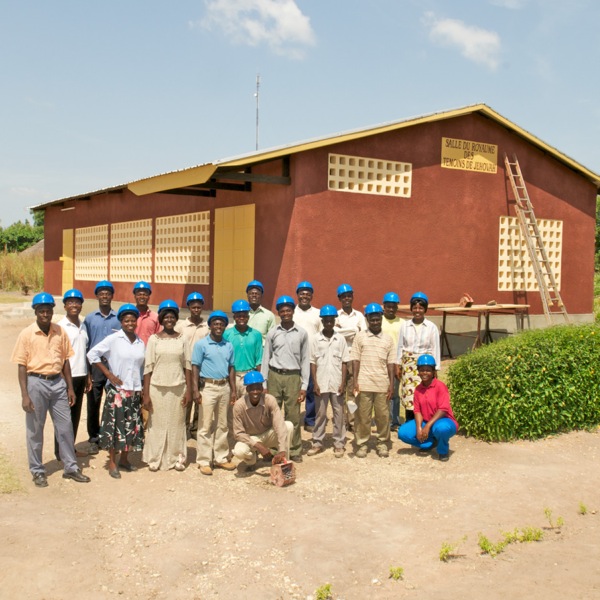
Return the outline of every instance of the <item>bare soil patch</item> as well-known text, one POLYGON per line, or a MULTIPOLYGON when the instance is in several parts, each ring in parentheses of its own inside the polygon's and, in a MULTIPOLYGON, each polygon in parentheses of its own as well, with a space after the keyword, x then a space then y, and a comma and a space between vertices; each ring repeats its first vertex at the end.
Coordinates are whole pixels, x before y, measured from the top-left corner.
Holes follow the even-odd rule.
MULTIPOLYGON (((8 362, 17 333, 30 321, 6 319, 0 332, 0 380, 2 384, 0 445, 21 482, 22 490, 0 496, 0 525, 3 542, 0 547, 0 598, 59 599, 67 598, 306 599, 321 585, 331 583, 334 597, 348 600, 437 597, 453 598, 600 598, 599 542, 600 434, 577 432, 537 442, 486 444, 459 436, 453 439, 451 460, 446 464, 420 455, 395 439, 390 459, 379 459, 373 450, 366 459, 334 458, 331 449, 300 464, 297 484, 283 490, 269 485, 266 466, 244 478, 221 470, 207 478, 196 469, 194 442, 189 441, 190 464, 185 472, 151 473, 145 468, 113 481, 106 472, 106 453, 81 459, 83 470, 93 479, 88 485, 62 480, 60 465, 53 459, 52 424, 47 425, 45 452, 50 487, 43 489, 34 488, 27 467, 24 420, 14 365, 8 362), (476 540, 480 531, 494 541, 514 527, 546 527, 545 506, 566 522, 559 531, 546 530, 543 542, 508 546, 496 559, 480 555, 476 540), (438 558, 442 543, 458 541, 466 534, 468 539, 459 546, 460 556, 445 563, 438 558), (394 581, 388 577, 391 565, 404 567, 404 581, 394 581), (588 507, 588 515, 578 515, 580 501, 588 507)), ((86 449, 85 409, 77 447, 86 449)), ((141 468, 138 455, 131 460, 141 468)))

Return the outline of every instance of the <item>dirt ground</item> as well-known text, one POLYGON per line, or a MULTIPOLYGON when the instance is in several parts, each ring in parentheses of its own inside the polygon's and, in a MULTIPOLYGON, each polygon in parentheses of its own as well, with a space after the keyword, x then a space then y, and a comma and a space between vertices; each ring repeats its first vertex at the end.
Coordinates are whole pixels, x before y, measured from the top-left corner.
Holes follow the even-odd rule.
MULTIPOLYGON (((317 588, 329 582, 334 598, 348 600, 437 597, 449 599, 495 598, 600 598, 600 433, 579 432, 533 443, 486 444, 458 435, 453 441, 448 464, 418 454, 395 439, 390 459, 379 459, 373 449, 366 459, 334 458, 331 449, 299 465, 297 484, 283 490, 269 485, 266 466, 248 477, 220 470, 208 478, 196 469, 194 441, 189 442, 189 466, 185 472, 151 473, 145 468, 113 481, 106 470, 106 453, 80 459, 83 470, 93 479, 88 485, 64 480, 52 451, 52 424, 48 424, 44 454, 49 476, 49 488, 35 489, 27 468, 24 414, 21 409, 15 366, 8 362, 17 333, 31 321, 22 319, 3 319, 0 332, 1 380, 0 448, 19 475, 23 490, 0 496, 0 597, 54 600, 75 598, 188 599, 312 599, 317 588), (506 531, 528 526, 545 528, 542 542, 510 545, 496 558, 481 555, 477 543, 479 531, 495 542, 506 531), (456 557, 445 563, 438 560, 442 543, 462 540, 456 557), (550 530, 544 509, 565 520, 560 531, 550 530), (390 567, 403 567, 404 579, 397 582, 389 578, 390 567), (581 502, 589 509, 585 517, 577 513, 581 502)), ((85 409, 76 445, 86 449, 85 409)), ((131 461, 141 467, 139 455, 131 461)))

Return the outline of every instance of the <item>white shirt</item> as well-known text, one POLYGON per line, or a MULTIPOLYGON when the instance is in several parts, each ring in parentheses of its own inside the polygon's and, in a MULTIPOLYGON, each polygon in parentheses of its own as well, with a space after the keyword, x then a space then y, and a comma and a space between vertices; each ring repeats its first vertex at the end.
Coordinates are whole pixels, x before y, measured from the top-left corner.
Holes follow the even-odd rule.
POLYGON ((410 352, 418 356, 425 354, 431 354, 435 358, 437 370, 441 369, 440 342, 440 335, 437 326, 432 322, 425 318, 420 326, 415 325, 411 318, 402 323, 398 337, 397 356, 397 363, 402 365, 402 356, 404 352, 410 352))
POLYGON ((316 364, 316 379, 321 393, 333 393, 337 394, 342 382, 342 364, 350 361, 350 353, 344 337, 338 333, 334 333, 330 339, 321 332, 314 339, 311 348, 311 364, 316 364))
POLYGON ((294 323, 295 323, 303 328, 307 331, 309 338, 309 342, 311 345, 315 337, 319 332, 322 326, 321 320, 319 316, 320 312, 318 308, 312 306, 306 310, 301 309, 298 305, 294 310, 294 323))
POLYGON ((129 391, 141 391, 145 352, 145 345, 137 335, 133 343, 122 330, 108 336, 88 352, 87 356, 90 364, 99 363, 103 357, 107 359, 109 371, 122 381, 121 389, 129 391))
POLYGON ((360 312, 354 309, 348 315, 343 309, 339 309, 335 327, 337 332, 342 334, 345 337, 348 349, 352 349, 353 342, 356 334, 360 331, 367 331, 367 325, 364 315, 360 312))
POLYGON ((74 352, 74 355, 69 359, 71 372, 72 377, 79 377, 86 376, 88 372, 86 353, 88 338, 87 331, 81 320, 79 326, 73 323, 65 316, 57 324, 63 328, 66 332, 74 352))

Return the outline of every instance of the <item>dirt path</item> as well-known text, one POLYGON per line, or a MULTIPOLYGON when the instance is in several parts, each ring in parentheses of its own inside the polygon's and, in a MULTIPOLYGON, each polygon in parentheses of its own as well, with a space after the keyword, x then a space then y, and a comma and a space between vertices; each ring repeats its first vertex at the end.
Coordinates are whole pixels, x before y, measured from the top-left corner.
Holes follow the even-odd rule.
MULTIPOLYGON (((539 442, 489 445, 457 436, 450 461, 446 464, 418 455, 395 440, 390 459, 379 459, 372 451, 364 461, 350 456, 335 460, 330 450, 302 463, 296 485, 283 490, 269 486, 266 468, 245 478, 218 470, 212 478, 202 476, 192 463, 185 472, 150 473, 145 467, 116 481, 107 476, 105 453, 80 460, 92 483, 84 485, 64 480, 49 443, 45 447, 50 486, 44 490, 33 487, 27 468, 24 419, 20 404, 15 366, 8 363, 16 335, 28 320, 4 320, 0 335, 0 379, 1 383, 0 446, 19 474, 24 491, 0 496, 0 598, 55 599, 79 598, 308 599, 320 585, 331 583, 334 597, 349 600, 438 597, 450 599, 568 598, 583 599, 600 598, 600 492, 600 434, 579 432, 539 442), (477 542, 479 531, 495 542, 502 532, 525 526, 546 527, 545 506, 566 521, 559 533, 546 529, 543 542, 508 546, 499 557, 480 556, 477 542), (458 557, 445 564, 438 557, 442 544, 463 539, 458 557), (389 580, 389 567, 404 567, 404 581, 389 580), (580 501, 588 507, 588 515, 578 515, 580 501)), ((77 442, 85 449, 85 412, 77 442)), ((189 457, 194 460, 194 445, 189 442, 189 457)), ((51 441, 52 427, 48 424, 47 439, 51 441)))

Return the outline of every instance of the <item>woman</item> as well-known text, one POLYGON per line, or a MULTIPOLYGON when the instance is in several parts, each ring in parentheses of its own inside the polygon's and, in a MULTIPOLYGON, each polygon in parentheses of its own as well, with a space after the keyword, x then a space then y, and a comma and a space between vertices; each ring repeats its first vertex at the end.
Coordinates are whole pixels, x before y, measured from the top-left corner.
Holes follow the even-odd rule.
POLYGON ((400 382, 400 398, 406 414, 406 421, 414 419, 413 404, 413 397, 414 391, 420 380, 417 373, 417 358, 423 354, 432 354, 438 366, 440 362, 440 337, 437 325, 425 318, 428 306, 428 298, 423 292, 415 292, 410 300, 410 307, 413 318, 402 323, 398 337, 397 358, 397 377, 400 382))
POLYGON ((122 329, 108 336, 89 351, 87 356, 90 364, 98 368, 107 378, 105 402, 101 421, 99 446, 109 451, 109 475, 116 479, 121 478, 120 470, 131 472, 138 469, 128 462, 128 452, 132 450, 142 450, 144 443, 144 434, 141 417, 141 394, 145 347, 142 341, 135 333, 139 311, 133 304, 124 304, 118 310, 117 317, 121 324, 122 329), (120 451, 120 461, 116 463, 116 455, 120 451))
POLYGON ((172 300, 166 300, 159 305, 158 318, 163 330, 151 336, 148 341, 144 373, 143 405, 150 413, 143 456, 151 471, 174 469, 182 472, 185 468, 187 451, 186 406, 191 402, 191 370, 189 345, 184 335, 174 330, 179 316, 179 306, 172 300))
POLYGON ((434 356, 425 354, 419 357, 417 361, 417 368, 421 382, 416 388, 414 394, 414 419, 403 424, 398 431, 398 437, 404 442, 418 447, 423 451, 429 451, 436 440, 439 460, 446 462, 449 458, 449 440, 457 431, 459 427, 451 409, 448 389, 445 384, 436 378, 436 362, 434 356))

